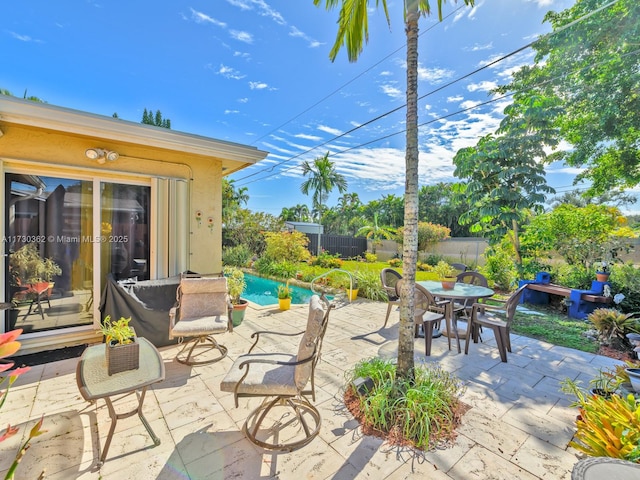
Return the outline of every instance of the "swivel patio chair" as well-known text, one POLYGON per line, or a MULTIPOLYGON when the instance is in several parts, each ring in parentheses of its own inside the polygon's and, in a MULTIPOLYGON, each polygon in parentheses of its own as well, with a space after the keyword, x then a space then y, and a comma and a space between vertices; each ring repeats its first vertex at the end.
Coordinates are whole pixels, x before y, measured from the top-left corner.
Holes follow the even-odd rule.
POLYGON ((282 333, 270 331, 257 331, 250 336, 256 339, 247 354, 238 357, 220 384, 221 391, 233 392, 236 408, 240 397, 264 397, 262 403, 250 413, 243 426, 243 431, 249 440, 262 448, 278 451, 292 451, 302 447, 312 441, 319 433, 321 421, 320 413, 307 397, 315 401, 315 369, 319 359, 323 340, 332 306, 324 298, 315 295, 310 298, 307 326, 305 331, 294 333, 282 333), (252 353, 261 337, 268 336, 302 336, 297 353, 252 353), (262 426, 265 420, 273 425, 262 426))
POLYGON ((387 295, 388 299, 388 305, 385 320, 383 327, 384 329, 386 327, 392 307, 400 305, 400 299, 397 294, 396 287, 397 282, 402 279, 402 275, 395 270, 389 268, 385 268, 380 272, 380 276, 383 288, 387 295))
POLYGON ((182 274, 176 295, 177 303, 170 311, 169 339, 178 338, 181 344, 186 337, 188 339, 175 357, 178 362, 189 365, 199 365, 217 362, 226 356, 227 348, 217 342, 213 335, 233 331, 231 314, 233 306, 230 301, 227 288, 227 280, 224 276, 214 277, 198 276, 182 274), (218 350, 219 354, 211 358, 209 350, 218 350), (189 348, 186 357, 182 355, 189 348))
MULTIPOLYGON (((526 287, 526 284, 518 289, 501 305, 493 305, 485 303, 475 303, 473 306, 466 337, 465 354, 468 354, 468 349, 471 337, 476 344, 478 342, 479 332, 479 328, 483 326, 493 330, 497 346, 499 350, 500 356, 502 362, 507 362, 507 352, 511 353, 510 332, 510 326, 513 320, 517 306, 526 287)), ((492 299, 492 301, 500 301, 492 299)))

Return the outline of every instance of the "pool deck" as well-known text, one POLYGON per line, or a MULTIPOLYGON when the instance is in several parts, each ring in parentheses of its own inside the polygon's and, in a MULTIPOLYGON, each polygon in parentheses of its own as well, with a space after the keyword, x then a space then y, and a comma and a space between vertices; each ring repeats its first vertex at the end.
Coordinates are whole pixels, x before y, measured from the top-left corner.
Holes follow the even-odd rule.
MULTIPOLYGON (((236 409, 231 394, 219 391, 220 382, 236 357, 249 349, 251 333, 257 330, 300 331, 306 323, 307 306, 295 307, 283 313, 273 308, 249 308, 243 324, 218 339, 229 348, 229 356, 216 364, 188 367, 174 361, 178 346, 160 348, 166 370, 166 379, 148 391, 143 411, 162 443, 155 447, 136 416, 119 421, 105 465, 95 467, 110 423, 104 401, 89 405, 79 394, 75 378, 76 358, 37 366, 17 380, 0 415, 0 424, 17 424, 21 432, 0 444, 0 473, 4 475, 24 436, 43 414, 46 433, 34 440, 18 470, 17 479, 34 479, 44 468, 48 479, 285 479, 429 479, 434 480, 457 479, 463 480, 570 479, 572 468, 580 456, 568 444, 575 430, 576 409, 569 407, 569 399, 560 391, 559 382, 567 377, 588 382, 600 369, 620 363, 608 358, 553 345, 512 334, 513 353, 508 355, 508 363, 501 362, 490 331, 483 333, 484 343, 470 345, 469 356, 447 349, 446 338, 434 339, 431 357, 425 357, 423 339, 415 339, 415 363, 434 363, 455 374, 467 385, 462 399, 470 408, 463 417, 456 440, 451 446, 426 452, 387 445, 381 439, 365 435, 342 403, 344 373, 358 361, 375 356, 394 358, 397 350, 397 312, 392 312, 388 327, 382 330, 387 303, 358 300, 332 311, 321 358, 316 373, 318 395, 316 402, 322 416, 321 434, 308 445, 292 453, 270 453, 249 443, 240 428, 258 399, 242 399, 236 409)), ((295 344, 284 342, 274 349, 296 350, 295 344)), ((124 399, 130 406, 134 399, 124 399)))

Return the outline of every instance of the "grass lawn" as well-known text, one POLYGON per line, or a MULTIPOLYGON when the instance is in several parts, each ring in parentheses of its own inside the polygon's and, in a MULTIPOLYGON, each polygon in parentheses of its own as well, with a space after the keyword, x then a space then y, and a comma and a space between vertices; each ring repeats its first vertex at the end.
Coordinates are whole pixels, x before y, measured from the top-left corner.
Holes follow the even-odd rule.
POLYGON ((596 354, 600 344, 584 336, 584 332, 593 328, 591 324, 583 320, 569 318, 566 314, 558 312, 544 306, 526 304, 527 309, 540 313, 542 315, 529 314, 517 311, 512 324, 511 329, 514 333, 541 340, 558 346, 562 346, 596 354))

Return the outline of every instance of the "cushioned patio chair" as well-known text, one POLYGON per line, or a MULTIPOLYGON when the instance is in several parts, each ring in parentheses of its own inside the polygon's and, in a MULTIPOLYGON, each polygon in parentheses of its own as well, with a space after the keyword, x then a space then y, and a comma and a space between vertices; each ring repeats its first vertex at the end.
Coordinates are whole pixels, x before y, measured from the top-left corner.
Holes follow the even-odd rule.
POLYGON ((180 343, 184 342, 184 347, 177 353, 176 360, 181 363, 189 365, 198 365, 216 362, 225 357, 227 353, 227 348, 217 342, 213 335, 220 334, 233 330, 231 314, 233 306, 230 301, 227 288, 227 279, 222 276, 212 277, 183 274, 176 295, 176 304, 170 311, 169 339, 178 338, 180 343), (211 357, 209 350, 218 350, 219 354, 211 357), (188 349, 186 357, 182 354, 188 349))
POLYGON ((526 285, 518 289, 505 301, 501 301, 491 298, 492 303, 493 301, 503 303, 500 305, 493 305, 485 303, 475 303, 473 306, 466 337, 465 354, 468 354, 468 349, 471 337, 475 343, 478 343, 479 331, 480 327, 492 328, 502 362, 507 362, 507 352, 511 353, 510 332, 510 325, 512 322, 518 305, 526 285))
POLYGON ((397 294, 396 285, 398 281, 402 279, 402 275, 395 270, 388 268, 384 268, 380 273, 381 282, 384 290, 386 292, 388 299, 388 305, 385 320, 383 327, 384 329, 386 327, 392 307, 400 305, 400 299, 397 294))
POLYGON ((328 322, 329 314, 332 307, 324 298, 315 295, 310 298, 307 326, 305 331, 294 333, 283 333, 268 331, 257 331, 250 336, 256 339, 247 354, 238 357, 220 385, 221 391, 233 392, 236 408, 240 397, 264 397, 263 403, 250 413, 243 426, 244 433, 251 442, 265 449, 280 451, 293 451, 311 442, 319 432, 321 421, 320 413, 307 397, 311 394, 311 399, 315 402, 315 383, 314 376, 328 322), (302 335, 297 353, 252 353, 261 338, 273 336, 277 337, 302 335), (266 420, 274 425, 263 427, 266 420), (285 413, 276 414, 283 408, 285 413))

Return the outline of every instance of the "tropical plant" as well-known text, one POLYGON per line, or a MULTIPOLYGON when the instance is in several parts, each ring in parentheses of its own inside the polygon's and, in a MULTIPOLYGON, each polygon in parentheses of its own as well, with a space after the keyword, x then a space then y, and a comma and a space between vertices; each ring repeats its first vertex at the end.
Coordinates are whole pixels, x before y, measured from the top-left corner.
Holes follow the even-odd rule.
POLYGON ((241 267, 245 267, 248 265, 251 258, 251 252, 247 246, 243 244, 223 248, 222 253, 222 260, 223 264, 232 266, 241 267))
MULTIPOLYGON (((6 402, 10 389, 19 376, 29 371, 31 367, 22 367, 10 370, 14 366, 14 362, 6 362, 0 362, 0 386, 4 386, 5 382, 7 382, 5 391, 0 392, 0 410, 6 402)), ((41 430, 44 416, 41 418, 30 431, 26 439, 22 444, 17 454, 5 475, 5 480, 11 480, 15 478, 16 471, 27 450, 32 439, 46 432, 46 430, 41 430)), ((0 334, 0 359, 12 356, 18 351, 21 345, 17 340, 23 331, 22 329, 19 329, 0 334)), ((13 427, 9 424, 4 432, 0 432, 0 442, 1 442, 18 433, 18 428, 13 427)), ((44 479, 44 472, 38 477, 44 479)))
MULTIPOLYGON (((418 22, 421 15, 429 15, 431 11, 430 1, 426 0, 404 0, 403 9, 407 46, 406 125, 406 163, 404 202, 403 279, 403 287, 400 293, 401 301, 398 348, 398 379, 409 379, 413 377, 414 363, 414 315, 415 309, 414 298, 417 255, 418 185, 418 169, 419 157, 418 128, 418 22)), ((315 5, 324 3, 327 9, 332 9, 340 5, 337 36, 329 56, 334 61, 340 49, 345 45, 349 61, 356 61, 368 38, 368 16, 369 0, 313 0, 315 5)), ((376 0, 376 6, 382 5, 387 21, 390 25, 389 13, 386 0, 376 0)), ((442 6, 446 0, 437 0, 438 19, 442 21, 442 6)), ((473 5, 475 0, 463 0, 468 5, 473 5)))
POLYGON ((346 397, 350 396, 358 398, 358 412, 364 419, 365 424, 383 432, 395 431, 400 433, 399 441, 409 441, 418 448, 426 449, 435 445, 439 439, 449 435, 456 426, 459 398, 464 389, 460 381, 451 374, 435 366, 426 366, 415 369, 415 379, 410 382, 397 378, 397 372, 393 361, 376 358, 360 361, 352 370, 346 374, 347 384, 346 397), (354 382, 358 378, 371 378, 373 384, 366 395, 360 395, 355 391, 354 382))
POLYGON ((602 308, 598 308, 588 315, 587 319, 592 323, 597 330, 602 341, 608 344, 614 339, 624 343, 626 334, 633 332, 637 333, 640 332, 640 323, 634 314, 624 314, 616 309, 602 308))
POLYGON ((102 322, 100 327, 97 331, 97 333, 102 333, 105 337, 105 341, 108 345, 111 344, 124 345, 132 343, 134 341, 135 333, 133 328, 129 324, 131 317, 121 317, 116 321, 112 321, 110 316, 107 315, 102 322))
POLYGON ((291 298, 292 294, 292 290, 288 282, 285 284, 278 285, 277 294, 278 299, 286 299, 291 298))
POLYGON ((602 396, 590 394, 582 390, 576 382, 567 379, 562 382, 562 389, 565 393, 572 394, 577 400, 571 405, 579 408, 579 415, 576 421, 577 431, 573 440, 569 445, 588 455, 596 457, 612 457, 636 462, 640 461, 640 404, 632 394, 625 396, 616 395, 602 396))
POLYGON ((451 265, 445 261, 441 259, 435 267, 433 267, 432 271, 437 274, 439 279, 450 278, 456 278, 457 270, 451 265))
POLYGON ((329 151, 324 156, 316 159, 311 163, 306 161, 301 164, 302 172, 303 176, 309 176, 309 178, 302 183, 300 187, 301 192, 307 196, 313 190, 313 206, 318 209, 319 213, 318 218, 322 220, 322 210, 331 191, 337 186, 340 193, 344 193, 347 189, 347 182, 343 176, 336 171, 334 163, 328 158, 329 151))
POLYGON ((241 298, 240 298, 246 287, 246 283, 243 271, 238 268, 229 266, 225 266, 223 269, 223 273, 227 280, 227 287, 232 304, 237 305, 242 303, 241 298))
POLYGON ((387 299, 386 294, 381 284, 379 275, 377 272, 369 271, 356 271, 354 274, 354 288, 358 288, 360 296, 375 301, 386 301, 387 299))
POLYGON ((376 247, 381 244, 381 240, 394 238, 396 234, 396 230, 392 228, 379 225, 378 220, 378 214, 374 212, 373 221, 370 225, 366 225, 362 227, 356 232, 356 236, 364 236, 368 239, 372 239, 373 253, 375 253, 376 247))

